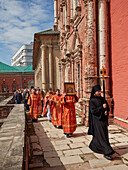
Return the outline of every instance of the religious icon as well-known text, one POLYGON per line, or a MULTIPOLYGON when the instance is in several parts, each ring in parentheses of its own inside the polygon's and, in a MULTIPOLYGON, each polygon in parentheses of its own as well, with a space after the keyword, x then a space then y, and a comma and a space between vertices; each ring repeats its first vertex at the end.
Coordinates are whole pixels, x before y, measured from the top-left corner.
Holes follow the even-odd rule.
POLYGON ((64 82, 64 90, 67 96, 68 95, 75 95, 75 87, 74 83, 70 83, 66 82, 65 84, 64 82))

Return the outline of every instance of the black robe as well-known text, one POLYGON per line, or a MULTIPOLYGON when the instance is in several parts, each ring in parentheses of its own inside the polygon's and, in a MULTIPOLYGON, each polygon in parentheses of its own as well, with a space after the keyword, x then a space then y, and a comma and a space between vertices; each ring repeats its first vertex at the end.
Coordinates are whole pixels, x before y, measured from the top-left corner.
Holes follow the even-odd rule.
POLYGON ((107 115, 104 114, 105 110, 103 107, 104 102, 104 98, 102 97, 95 97, 91 99, 90 98, 89 107, 89 128, 88 133, 89 135, 93 135, 93 138, 89 146, 89 148, 93 151, 97 153, 101 153, 105 155, 110 155, 114 153, 114 151, 110 145, 108 137, 108 128, 107 130, 108 122, 108 117, 109 107, 107 101, 105 101, 107 105, 107 115))

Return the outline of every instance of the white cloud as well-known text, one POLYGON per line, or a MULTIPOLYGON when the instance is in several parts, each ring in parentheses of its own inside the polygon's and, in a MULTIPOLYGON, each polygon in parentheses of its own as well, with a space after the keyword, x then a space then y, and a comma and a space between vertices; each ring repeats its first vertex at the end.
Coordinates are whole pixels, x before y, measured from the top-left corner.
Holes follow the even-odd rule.
POLYGON ((33 38, 34 33, 42 31, 42 30, 52 28, 53 24, 53 0, 0 0, 0 24, 1 22, 0 29, 0 42, 3 43, 6 48, 8 48, 16 52, 21 46, 22 45, 30 42, 34 39, 33 38))

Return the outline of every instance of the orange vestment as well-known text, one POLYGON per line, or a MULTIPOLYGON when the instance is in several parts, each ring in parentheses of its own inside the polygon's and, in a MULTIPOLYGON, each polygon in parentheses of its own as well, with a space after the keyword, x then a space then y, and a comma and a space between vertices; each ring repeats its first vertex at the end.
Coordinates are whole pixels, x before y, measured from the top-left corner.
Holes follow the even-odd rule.
POLYGON ((42 114, 42 105, 41 101, 42 97, 40 93, 38 94, 39 102, 41 103, 38 108, 38 116, 41 116, 42 114))
POLYGON ((53 109, 52 122, 52 124, 58 126, 62 126, 62 103, 61 105, 60 100, 62 96, 62 95, 57 96, 59 95, 53 95, 52 99, 53 103, 52 105, 53 109))
POLYGON ((79 100, 77 96, 65 96, 65 100, 63 95, 61 98, 61 102, 63 105, 63 129, 64 133, 72 133, 76 130, 77 124, 76 119, 75 106, 74 104, 79 100), (75 99, 76 97, 77 99, 77 100, 75 99), (66 103, 65 101, 66 98, 66 103))
POLYGON ((47 102, 49 105, 50 109, 50 113, 52 116, 52 111, 53 111, 52 107, 52 103, 51 99, 54 94, 52 91, 52 95, 51 93, 50 95, 48 91, 44 99, 44 103, 43 116, 46 116, 47 114, 47 102))
POLYGON ((30 110, 29 115, 30 119, 38 119, 38 109, 40 105, 41 107, 41 101, 39 100, 39 96, 36 94, 31 94, 30 96, 27 104, 32 106, 30 106, 30 110))

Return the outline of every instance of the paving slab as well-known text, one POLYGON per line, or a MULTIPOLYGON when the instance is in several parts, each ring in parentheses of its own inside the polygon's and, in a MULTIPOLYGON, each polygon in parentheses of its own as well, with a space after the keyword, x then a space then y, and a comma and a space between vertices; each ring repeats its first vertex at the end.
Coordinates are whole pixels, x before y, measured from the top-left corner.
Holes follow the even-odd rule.
POLYGON ((40 145, 36 143, 32 143, 32 148, 33 150, 37 150, 41 151, 41 149, 40 145))
POLYGON ((90 167, 93 168, 97 168, 107 166, 109 165, 111 161, 110 161, 106 159, 92 159, 94 160, 89 160, 90 167))
POLYGON ((56 146, 57 145, 70 144, 71 144, 70 140, 66 139, 68 140, 64 139, 66 140, 58 140, 54 142, 56 146))
POLYGON ((50 137, 53 138, 58 138, 59 137, 57 133, 50 133, 50 137))
POLYGON ((117 143, 118 143, 118 141, 114 139, 109 139, 110 144, 117 143))
POLYGON ((59 157, 63 157, 64 155, 62 151, 57 151, 57 153, 59 157))
MULTIPOLYGON (((73 164, 65 165, 65 169, 68 170, 89 170, 90 168, 89 164, 87 163, 89 162, 84 162, 86 163, 81 163, 73 164)), ((61 170, 61 169, 60 168, 60 170, 61 170)))
POLYGON ((82 148, 87 146, 83 143, 76 143, 78 144, 72 143, 74 144, 70 144, 70 147, 73 149, 78 148, 82 148))
POLYGON ((113 144, 120 149, 122 149, 125 148, 123 149, 128 148, 128 143, 118 143, 120 142, 113 144))
POLYGON ((42 148, 43 152, 55 151, 55 148, 51 146, 47 146, 47 147, 42 148))
POLYGON ((79 149, 81 150, 83 154, 93 153, 93 152, 90 148, 86 147, 83 147, 79 149))
POLYGON ((128 153, 125 154, 121 156, 127 160, 128 160, 128 153))
POLYGON ((46 162, 51 166, 49 167, 59 166, 63 165, 62 164, 60 160, 60 158, 46 158, 46 162))
POLYGON ((96 158, 101 159, 107 159, 105 158, 104 158, 103 154, 94 153, 94 156, 95 154, 96 158))
POLYGON ((2 137, 1 136, 0 141, 4 142, 7 141, 12 141, 12 140, 14 136, 7 136, 6 137, 2 137))
POLYGON ((90 154, 83 154, 79 156, 85 161, 83 162, 88 162, 89 160, 96 159, 95 155, 92 153, 88 153, 90 154))
POLYGON ((38 137, 36 136, 30 136, 31 143, 37 143, 38 141, 38 137))
POLYGON ((57 145, 59 146, 54 146, 55 148, 55 150, 59 151, 68 150, 71 148, 67 145, 57 145))
POLYGON ((69 156, 78 155, 82 154, 82 151, 79 149, 75 149, 71 150, 72 149, 64 151, 63 152, 66 158, 66 156, 69 156))
POLYGON ((38 168, 45 166, 42 164, 44 163, 39 162, 41 163, 35 163, 29 164, 29 169, 38 168))
POLYGON ((44 152, 44 159, 49 158, 58 157, 58 155, 56 151, 51 151, 49 152, 44 152))
POLYGON ((82 160, 80 156, 68 156, 66 157, 60 157, 61 161, 64 165, 71 164, 83 163, 84 162, 83 159, 82 160))
POLYGON ((117 142, 118 140, 118 142, 127 143, 128 141, 128 137, 123 137, 119 138, 115 138, 117 142))
POLYGON ((73 136, 69 139, 74 143, 79 143, 87 141, 86 140, 86 138, 85 137, 81 137, 77 136, 79 137, 73 137, 73 136))
POLYGON ((128 165, 128 160, 127 160, 123 158, 122 159, 123 163, 127 165, 128 165))
POLYGON ((123 164, 121 165, 116 165, 104 167, 103 166, 103 170, 128 170, 128 166, 127 166, 123 164))
POLYGON ((122 156, 126 154, 127 152, 128 154, 128 148, 126 149, 122 149, 116 150, 117 153, 122 156))
POLYGON ((43 152, 41 151, 33 151, 33 156, 39 156, 43 155, 43 152))

